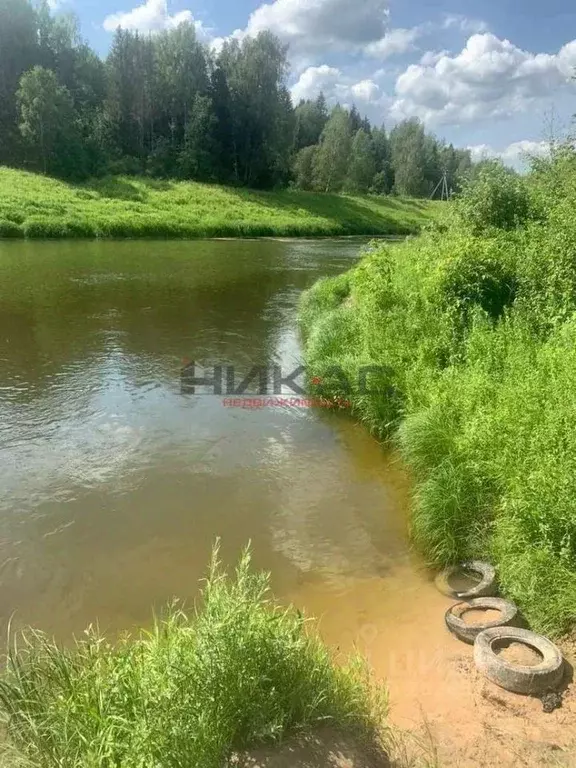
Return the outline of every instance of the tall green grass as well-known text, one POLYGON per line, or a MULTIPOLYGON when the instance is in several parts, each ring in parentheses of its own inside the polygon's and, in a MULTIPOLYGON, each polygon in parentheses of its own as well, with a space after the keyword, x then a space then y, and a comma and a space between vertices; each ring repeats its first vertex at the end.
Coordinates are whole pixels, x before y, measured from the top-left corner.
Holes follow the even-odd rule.
POLYGON ((222 768, 234 753, 262 742, 276 741, 289 733, 329 724, 375 743, 381 738, 386 710, 386 694, 372 683, 365 666, 357 658, 338 666, 306 620, 296 610, 280 608, 270 600, 268 575, 251 571, 249 552, 245 552, 233 577, 221 569, 216 549, 198 608, 191 616, 173 604, 150 632, 125 637, 113 647, 93 628, 70 649, 62 648, 39 632, 29 632, 10 649, 6 674, 0 681, 0 711, 6 726, 7 740, 1 745, 9 764, 45 768, 144 768, 176 766, 222 768))
MULTIPOLYGON (((440 566, 466 558, 481 557, 494 560, 503 592, 518 602, 533 627, 557 636, 576 625, 576 232, 576 156, 571 152, 539 166, 526 181, 496 171, 494 177, 484 177, 454 205, 447 223, 401 245, 373 247, 354 270, 336 280, 319 282, 303 299, 300 314, 309 370, 318 377, 328 367, 341 363, 353 382, 359 364, 385 364, 390 385, 367 395, 356 390, 350 398, 353 413, 378 436, 396 441, 414 472, 415 488, 411 529, 414 540, 431 564, 440 566), (482 199, 494 193, 497 202, 506 201, 506 217, 495 201, 482 199)), ((323 380, 324 396, 337 392, 337 381, 323 380)))
POLYGON ((224 237, 374 235, 401 235, 419 231, 423 225, 436 217, 443 205, 427 201, 369 196, 359 197, 320 194, 296 191, 261 192, 195 183, 176 182, 127 177, 110 177, 79 185, 73 185, 38 175, 0 167, 0 238, 179 238, 224 237))

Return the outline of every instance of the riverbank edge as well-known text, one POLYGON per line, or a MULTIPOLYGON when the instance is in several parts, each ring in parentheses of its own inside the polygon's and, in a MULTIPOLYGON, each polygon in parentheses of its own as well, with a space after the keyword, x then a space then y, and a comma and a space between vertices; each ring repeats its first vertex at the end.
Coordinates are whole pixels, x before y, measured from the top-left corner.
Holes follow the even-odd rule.
POLYGON ((237 227, 226 225, 212 229, 200 228, 196 229, 184 225, 176 227, 167 223, 165 232, 161 232, 162 226, 153 221, 149 226, 151 231, 145 235, 142 231, 148 228, 147 222, 138 222, 132 230, 123 223, 117 228, 113 222, 107 231, 99 231, 96 226, 93 235, 89 233, 88 228, 75 222, 50 222, 34 223, 34 228, 26 230, 24 225, 8 225, 0 219, 0 242, 19 241, 65 240, 88 241, 158 241, 167 240, 194 241, 199 240, 222 241, 235 241, 242 240, 251 241, 314 240, 313 241, 351 238, 401 238, 419 234, 420 230, 401 226, 380 228, 376 227, 357 230, 351 227, 340 226, 318 232, 311 226, 301 226, 285 227, 271 232, 263 225, 239 223, 237 227))
POLYGON ((139 177, 107 177, 75 185, 32 173, 0 167, 0 239, 156 239, 217 239, 306 238, 370 236, 405 236, 418 233, 428 223, 436 219, 442 205, 436 202, 393 197, 361 196, 314 193, 294 190, 264 191, 180 181, 160 181, 139 177))
MULTIPOLYGON (((495 562, 502 594, 517 603, 530 627, 565 644, 575 642, 576 574, 556 553, 540 548, 525 535, 514 516, 509 514, 512 502, 506 498, 495 472, 482 465, 482 444, 466 454, 458 423, 476 424, 473 409, 464 408, 467 366, 449 368, 454 375, 451 381, 442 378, 442 365, 436 370, 428 363, 411 361, 406 346, 394 360, 374 352, 391 344, 397 354, 401 345, 421 343, 422 354, 432 359, 443 345, 441 322, 430 322, 435 301, 424 310, 425 299, 420 295, 422 317, 406 335, 406 325, 414 316, 404 316, 405 289, 417 294, 420 286, 443 278, 438 256, 465 244, 464 254, 503 246, 497 238, 483 242, 456 231, 429 233, 399 245, 371 248, 352 269, 336 277, 321 279, 302 295, 298 315, 306 366, 321 383, 308 385, 311 393, 332 399, 346 397, 350 403, 349 413, 381 442, 397 445, 413 480, 409 525, 411 539, 431 568, 439 569, 452 563, 481 558, 495 562), (385 387, 366 393, 356 388, 360 367, 378 365, 385 360, 385 387), (394 272, 400 264, 406 267, 398 283, 394 283, 394 272), (401 390, 412 376, 410 397, 401 390), (391 318, 389 311, 396 312, 396 329, 391 318)), ((515 331, 520 339, 519 348, 529 357, 535 350, 523 345, 522 329, 503 328, 513 344, 515 331)), ((496 327, 480 321, 477 336, 485 342, 496 327)), ((542 357, 558 341, 553 339, 542 344, 542 357)), ((521 232, 517 245, 521 254, 525 244, 521 232)), ((486 392, 474 408, 482 408, 482 399, 495 396, 486 392)), ((515 235, 504 241, 512 250, 515 235)), ((484 420, 494 417, 485 407, 484 420)), ((550 504, 547 513, 553 516, 555 508, 550 504)), ((497 388, 500 382, 494 377, 491 384, 497 388)), ((559 352, 566 357, 560 340, 559 352)), ((497 450, 494 462, 501 461, 497 450)))
POLYGON ((79 243, 110 242, 195 242, 199 241, 210 242, 278 242, 293 243, 343 241, 357 241, 361 244, 369 239, 391 242, 402 242, 406 237, 417 236, 420 232, 390 233, 366 232, 358 234, 330 234, 314 235, 303 231, 303 234, 283 235, 270 235, 208 236, 201 234, 182 237, 153 235, 147 236, 130 235, 122 236, 113 235, 107 236, 83 236, 65 235, 61 237, 55 236, 41 236, 27 237, 23 235, 15 237, 0 235, 0 243, 45 242, 71 241, 79 243))

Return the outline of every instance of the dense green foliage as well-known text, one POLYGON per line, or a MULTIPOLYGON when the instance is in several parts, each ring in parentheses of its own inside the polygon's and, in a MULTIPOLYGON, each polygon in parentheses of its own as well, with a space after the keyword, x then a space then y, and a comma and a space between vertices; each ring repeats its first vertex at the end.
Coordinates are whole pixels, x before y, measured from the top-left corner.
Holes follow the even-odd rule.
POLYGON ((364 664, 357 658, 339 666, 298 611, 277 607, 270 599, 267 574, 251 573, 249 554, 244 555, 233 578, 227 576, 218 563, 216 551, 198 610, 190 617, 173 605, 165 617, 156 621, 154 629, 135 638, 127 636, 112 647, 92 629, 71 649, 60 648, 40 633, 29 633, 19 648, 10 652, 7 674, 0 682, 0 706, 10 740, 1 745, 14 764, 43 768, 62 766, 84 768, 136 768, 152 766, 193 766, 197 768, 223 768, 234 751, 327 723, 379 742, 387 705, 384 691, 372 684, 364 664))
POLYGON ((261 192, 188 182, 173 182, 131 177, 109 177, 75 186, 39 175, 0 167, 0 238, 125 237, 163 237, 186 238, 220 236, 240 237, 261 236, 315 236, 369 234, 405 234, 416 232, 442 208, 442 203, 379 197, 350 197, 293 191, 261 192))
POLYGON ((270 187, 288 182, 295 126, 294 112, 286 84, 286 49, 268 31, 247 40, 226 42, 217 56, 197 40, 194 24, 183 23, 174 29, 148 37, 118 28, 105 62, 100 60, 81 39, 74 17, 51 13, 46 0, 37 6, 26 0, 0 0, 0 164, 22 167, 68 178, 83 178, 108 172, 145 173, 157 177, 189 178, 256 187, 270 187))
POLYGON ((375 129, 353 109, 347 111, 338 106, 329 114, 324 97, 293 107, 287 84, 287 49, 268 31, 256 37, 226 41, 217 54, 199 41, 193 24, 184 23, 173 29, 149 36, 118 28, 107 56, 103 61, 83 42, 74 16, 51 12, 48 0, 0 0, 0 163, 74 180, 110 174, 147 175, 154 178, 176 178, 258 188, 282 187, 293 181, 301 188, 318 191, 391 192, 418 197, 431 195, 445 169, 454 188, 471 167, 470 152, 447 147, 425 133, 418 120, 401 123, 389 137, 383 129, 375 129))
POLYGON ((511 177, 499 165, 487 165, 459 200, 449 206, 448 220, 400 246, 374 245, 356 268, 341 277, 320 282, 302 298, 301 319, 310 370, 323 379, 320 389, 325 396, 346 394, 356 415, 380 437, 396 439, 415 474, 416 488, 412 524, 412 537, 433 564, 440 565, 475 556, 494 559, 504 593, 517 601, 535 628, 557 635, 575 624, 576 612, 576 360, 576 154, 568 148, 557 152, 551 161, 540 161, 526 179, 511 177), (360 365, 385 365, 380 377, 373 377, 370 393, 344 392, 342 381, 329 372, 336 363, 343 366, 354 383, 360 365))
POLYGON ((423 125, 416 119, 401 121, 388 135, 384 127, 372 127, 367 119, 361 120, 355 108, 349 111, 337 106, 329 115, 323 95, 315 101, 302 101, 296 108, 296 134, 293 173, 295 184, 302 189, 330 192, 346 191, 359 193, 394 194, 413 197, 441 197, 441 175, 446 172, 451 191, 457 192, 473 168, 470 151, 458 150, 425 133, 423 125))

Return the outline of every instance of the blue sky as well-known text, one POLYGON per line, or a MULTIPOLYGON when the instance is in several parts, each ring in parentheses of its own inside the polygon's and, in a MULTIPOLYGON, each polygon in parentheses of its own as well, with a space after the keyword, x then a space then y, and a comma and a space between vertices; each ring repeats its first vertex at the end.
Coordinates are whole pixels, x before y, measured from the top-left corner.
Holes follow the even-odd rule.
POLYGON ((555 134, 568 130, 571 116, 576 112, 576 82, 570 79, 576 72, 576 2, 572 0, 436 0, 270 0, 265 4, 255 0, 50 0, 55 8, 77 13, 84 35, 99 52, 105 54, 117 25, 152 33, 186 20, 195 22, 200 37, 215 48, 228 36, 242 37, 269 27, 290 46, 291 75, 290 82, 294 99, 314 97, 322 90, 332 103, 354 104, 373 121, 391 126, 402 117, 419 116, 429 129, 460 146, 472 146, 476 155, 499 154, 515 165, 524 151, 542 152, 553 124, 555 134))

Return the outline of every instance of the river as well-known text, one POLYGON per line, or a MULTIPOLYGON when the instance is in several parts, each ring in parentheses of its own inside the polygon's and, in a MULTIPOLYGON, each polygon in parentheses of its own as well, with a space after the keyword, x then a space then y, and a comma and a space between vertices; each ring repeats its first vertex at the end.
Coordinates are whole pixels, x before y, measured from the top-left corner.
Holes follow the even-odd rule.
POLYGON ((271 572, 274 593, 320 618, 320 630, 328 642, 344 650, 357 646, 367 654, 376 671, 389 679, 397 712, 408 722, 418 718, 418 704, 424 696, 428 712, 445 711, 442 660, 458 646, 443 629, 442 615, 449 602, 433 589, 430 576, 410 551, 407 533, 410 482, 401 463, 348 417, 287 398, 262 408, 241 408, 203 386, 193 393, 182 385, 182 367, 193 359, 207 366, 234 366, 238 379, 253 366, 279 366, 285 377, 302 362, 295 318, 299 294, 321 276, 338 274, 354 265, 362 249, 359 241, 82 242, 2 243, 0 249, 0 622, 17 626, 32 624, 66 642, 94 621, 111 634, 150 622, 152 613, 175 596, 190 602, 195 598, 216 537, 221 537, 223 561, 233 565, 246 542, 252 542, 254 564, 271 572))

